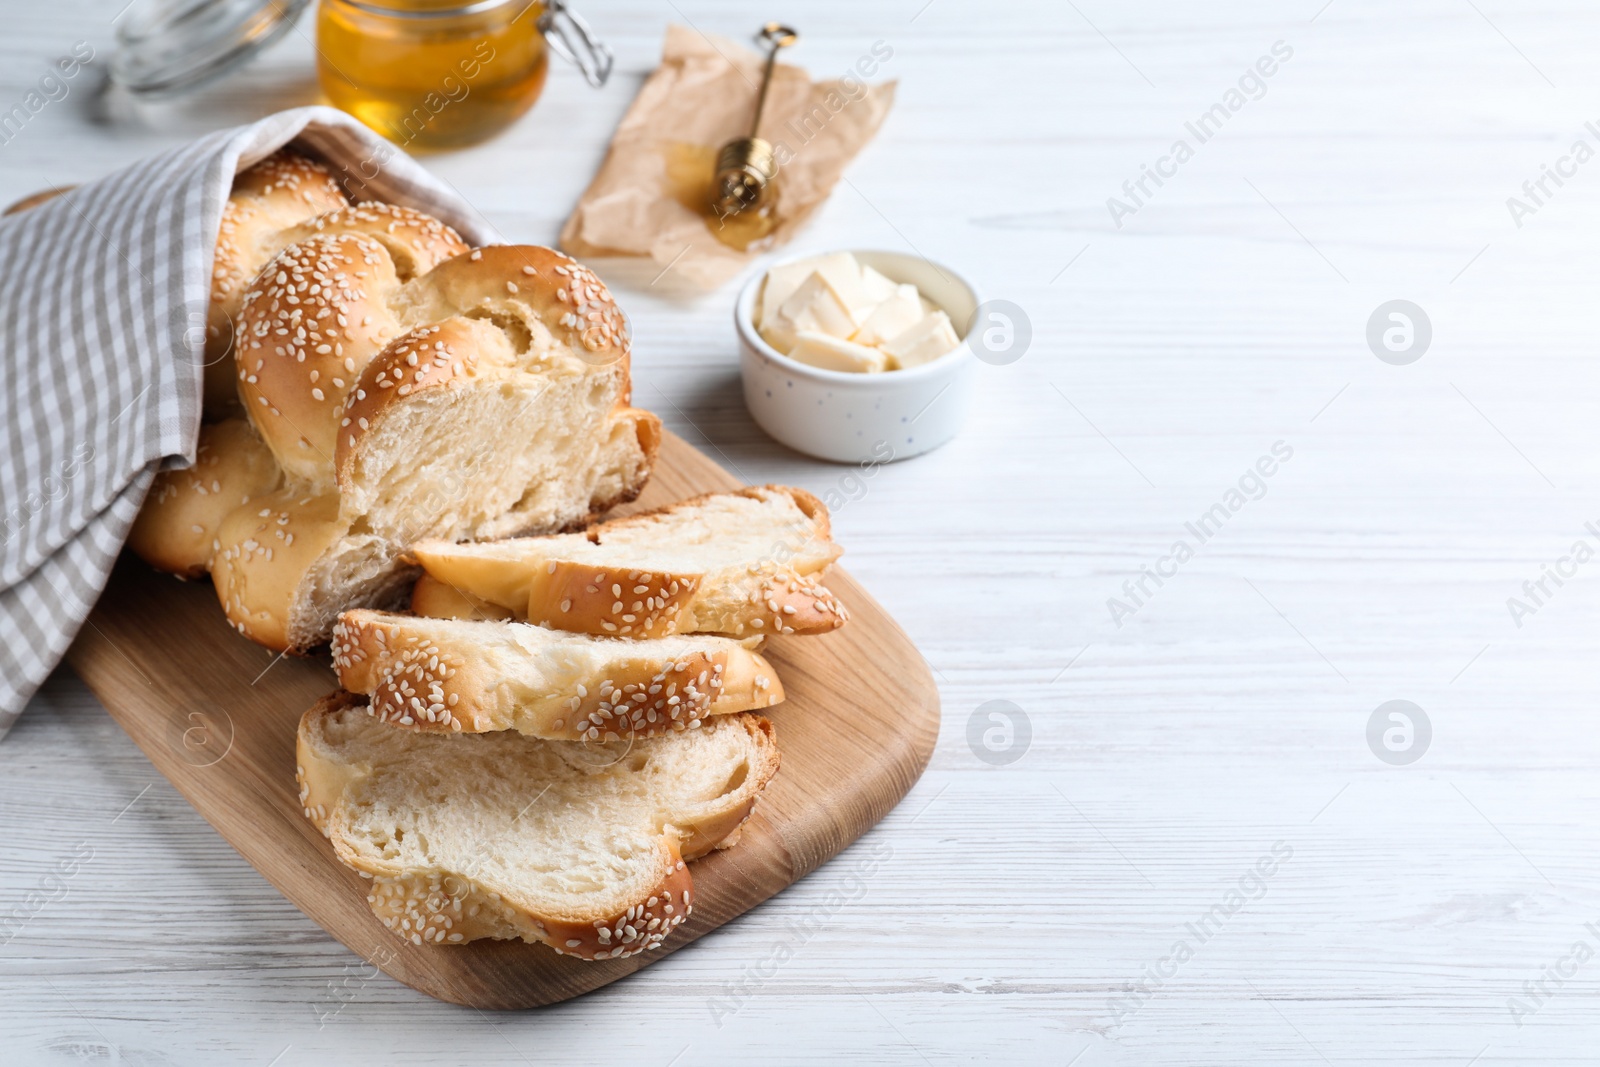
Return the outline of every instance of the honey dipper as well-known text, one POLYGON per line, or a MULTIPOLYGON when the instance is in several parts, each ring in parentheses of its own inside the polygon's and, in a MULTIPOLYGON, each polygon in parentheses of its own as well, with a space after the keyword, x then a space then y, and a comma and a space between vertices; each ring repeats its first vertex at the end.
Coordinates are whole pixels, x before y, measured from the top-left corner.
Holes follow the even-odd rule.
POLYGON ((749 136, 728 142, 719 150, 712 190, 711 208, 722 219, 759 205, 777 170, 772 144, 758 136, 761 117, 774 71, 778 51, 797 42, 798 34, 792 28, 769 21, 755 38, 768 48, 767 56, 749 136))

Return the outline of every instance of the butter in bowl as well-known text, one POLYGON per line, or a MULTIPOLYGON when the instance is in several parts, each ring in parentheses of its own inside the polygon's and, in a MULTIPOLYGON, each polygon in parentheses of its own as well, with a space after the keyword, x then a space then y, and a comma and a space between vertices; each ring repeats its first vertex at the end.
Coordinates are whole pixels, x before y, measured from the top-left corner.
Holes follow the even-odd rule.
POLYGON ((975 289, 951 269, 908 254, 880 251, 841 251, 780 261, 747 283, 735 308, 735 319, 742 350, 741 369, 747 405, 757 423, 779 442, 811 456, 841 462, 882 462, 916 455, 948 442, 961 429, 970 405, 977 360, 962 339, 980 301, 975 289))
POLYGON ((961 343, 946 312, 924 297, 913 283, 896 283, 871 266, 859 263, 851 252, 838 252, 794 261, 768 270, 757 310, 756 328, 769 345, 796 361, 825 369, 862 373, 908 369, 925 364, 955 349, 961 343))

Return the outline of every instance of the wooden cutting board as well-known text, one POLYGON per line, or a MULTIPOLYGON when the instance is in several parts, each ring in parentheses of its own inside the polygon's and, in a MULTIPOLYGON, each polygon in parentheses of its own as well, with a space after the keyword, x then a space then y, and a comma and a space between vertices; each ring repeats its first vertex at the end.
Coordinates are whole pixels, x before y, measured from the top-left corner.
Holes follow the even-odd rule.
MULTIPOLYGON (((562 1001, 615 981, 679 949, 770 897, 824 863, 888 813, 924 771, 938 735, 939 695, 924 659, 898 625, 848 574, 835 567, 826 582, 853 613, 849 625, 825 637, 774 637, 764 652, 780 672, 788 699, 768 712, 776 728, 783 763, 736 846, 691 863, 696 897, 693 916, 659 950, 622 960, 591 963, 557 955, 542 945, 484 940, 461 946, 412 946, 391 934, 366 907, 366 882, 336 861, 328 843, 301 814, 294 778, 296 725, 304 710, 338 686, 325 655, 310 659, 276 657, 228 628, 209 581, 180 583, 125 553, 96 609, 67 655, 68 661, 165 777, 281 893, 353 952, 398 980, 439 999, 481 1008, 524 1008, 562 1001)), ((640 500, 619 513, 664 505, 691 495, 739 485, 727 472, 670 433, 662 446, 657 472, 640 500)))

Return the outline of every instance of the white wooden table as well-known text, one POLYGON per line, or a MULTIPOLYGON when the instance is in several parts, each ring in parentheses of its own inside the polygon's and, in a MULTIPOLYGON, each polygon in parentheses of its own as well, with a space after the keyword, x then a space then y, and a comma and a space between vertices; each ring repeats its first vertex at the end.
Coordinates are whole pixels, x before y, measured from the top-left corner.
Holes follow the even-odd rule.
MULTIPOLYGON (((773 14, 805 31, 796 60, 831 74, 882 39, 901 93, 886 128, 803 238, 806 245, 906 247, 953 264, 1027 312, 1035 340, 1021 361, 985 369, 973 424, 954 444, 856 483, 769 443, 742 409, 729 319, 735 285, 701 299, 618 283, 637 330, 636 398, 748 479, 852 490, 835 523, 851 569, 901 618, 939 674, 946 720, 932 767, 904 804, 842 859, 741 920, 623 983, 552 1010, 491 1016, 430 1001, 383 977, 365 981, 357 960, 274 892, 167 786, 73 676, 59 671, 0 748, 0 913, 47 885, 50 899, 0 947, 0 1059, 9 1064, 782 1063, 1298 1064, 1592 1062, 1600 988, 1600 747, 1592 657, 1600 631, 1600 561, 1561 563, 1577 540, 1600 549, 1599 334, 1600 161, 1572 164, 1536 206, 1521 190, 1582 140, 1599 149, 1598 10, 1570 0, 1524 9, 1505 0, 1075 3, 836 0, 757 11, 731 2, 582 4, 619 53, 619 77, 600 94, 561 68, 534 114, 493 145, 429 162, 515 239, 552 241, 672 19, 735 35, 773 14), (1380 361, 1366 342, 1368 316, 1392 299, 1413 300, 1432 321, 1432 346, 1409 366, 1380 361), (1424 708, 1433 736, 1415 763, 1391 766, 1368 748, 1368 717, 1395 698, 1424 708), (1032 724, 1029 748, 1005 766, 983 761, 967 741, 969 717, 990 700, 1013 701, 1032 724), (1225 94, 1279 40, 1292 49, 1254 98, 1227 112, 1225 94), (1294 454, 1232 512, 1226 494, 1279 441, 1294 454), (1558 565, 1574 575, 1514 620, 1506 602, 1558 565), (853 855, 893 850, 863 888, 848 878, 853 855), (1204 144, 1184 127, 1220 101, 1227 119, 1204 144), (1184 526, 1222 501, 1227 518, 1204 544, 1184 526), (1133 604, 1122 586, 1157 565, 1169 575, 1133 604), (1128 199, 1145 163, 1172 176, 1128 199), (1114 225, 1108 196, 1137 208, 1114 225), (1184 137, 1193 158, 1161 162, 1184 137), (1508 196, 1538 209, 1514 220, 1508 196), (1114 622, 1109 597, 1137 610, 1114 622)), ((95 122, 85 81, 0 148, 0 199, 92 176, 195 133, 307 100, 310 43, 296 35, 256 69, 155 124, 95 122)), ((107 54, 119 0, 10 5, 0 40, 0 105, 9 106, 78 38, 107 54)))

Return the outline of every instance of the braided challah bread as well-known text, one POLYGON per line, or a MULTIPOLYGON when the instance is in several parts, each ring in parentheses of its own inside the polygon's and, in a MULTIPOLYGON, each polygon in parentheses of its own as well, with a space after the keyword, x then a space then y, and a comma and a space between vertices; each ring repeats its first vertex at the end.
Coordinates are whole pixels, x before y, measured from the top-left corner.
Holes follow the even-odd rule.
MULTIPOLYGON (((193 469, 161 474, 129 539, 133 549, 153 565, 185 576, 210 571, 229 621, 242 633, 273 649, 303 651, 327 641, 340 610, 401 603, 415 573, 399 556, 421 537, 457 540, 552 532, 581 524, 642 491, 660 440, 659 419, 630 405, 629 343, 624 319, 598 277, 559 252, 532 246, 495 246, 472 251, 451 228, 419 212, 386 204, 345 205, 269 232, 263 196, 285 217, 335 187, 326 171, 310 161, 273 159, 239 176, 228 255, 242 262, 273 250, 238 300, 231 359, 243 415, 202 426, 199 461, 193 469), (256 176, 260 167, 299 175, 286 207, 287 179, 256 176), (306 176, 317 172, 328 181, 323 188, 306 176)), ((219 275, 213 290, 213 314, 237 291, 219 275)))

